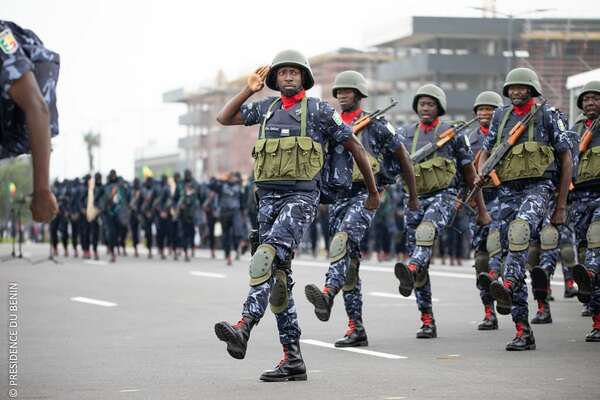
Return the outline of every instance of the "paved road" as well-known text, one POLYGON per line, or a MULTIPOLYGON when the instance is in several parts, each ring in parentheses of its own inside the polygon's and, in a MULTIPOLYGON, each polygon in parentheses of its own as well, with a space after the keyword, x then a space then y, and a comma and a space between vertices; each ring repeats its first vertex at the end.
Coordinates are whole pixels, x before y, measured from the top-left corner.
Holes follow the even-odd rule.
MULTIPOLYGON (((431 267, 439 339, 419 341, 413 337, 420 324, 414 301, 398 297, 391 263, 366 262, 361 271, 365 296, 365 322, 371 346, 363 349, 379 353, 356 353, 325 347, 344 334, 347 322, 339 296, 329 323, 318 322, 302 293, 305 283, 322 284, 327 261, 303 257, 294 261, 295 291, 303 336, 302 350, 310 373, 308 382, 263 383, 258 380, 261 371, 272 367, 281 357, 273 314, 268 313, 253 333, 245 361, 231 359, 213 333, 213 323, 222 320, 237 321, 247 289, 247 261, 238 261, 228 268, 222 260, 209 260, 204 252, 190 263, 127 258, 112 264, 60 258, 61 265, 45 262, 33 265, 23 259, 0 263, 0 297, 3 303, 0 314, 0 346, 8 349, 8 282, 17 282, 18 314, 18 399, 376 399, 600 399, 600 345, 583 341, 592 321, 579 315, 581 305, 574 299, 563 299, 560 281, 554 285, 557 300, 552 305, 554 324, 534 327, 538 350, 521 353, 507 353, 503 347, 515 332, 509 317, 501 317, 499 331, 479 332, 475 329, 482 313, 471 267, 431 267)), ((7 398, 7 349, 3 352, 0 376, 1 398, 7 398)), ((28 245, 24 252, 35 260, 45 259, 46 247, 28 245)), ((9 254, 9 247, 0 245, 0 255, 9 254)))

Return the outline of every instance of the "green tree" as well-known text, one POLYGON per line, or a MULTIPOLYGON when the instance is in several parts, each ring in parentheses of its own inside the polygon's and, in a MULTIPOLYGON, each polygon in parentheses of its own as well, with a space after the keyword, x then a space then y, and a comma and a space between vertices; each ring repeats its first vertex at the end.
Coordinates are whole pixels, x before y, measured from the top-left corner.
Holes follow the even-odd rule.
MULTIPOLYGON (((30 157, 20 157, 20 158, 3 161, 0 165, 0 224, 4 224, 9 220, 11 207, 15 206, 15 200, 23 198, 31 194, 33 189, 31 160, 30 157), (15 197, 11 196, 9 187, 12 182, 16 187, 15 197)), ((23 208, 23 222, 30 220, 28 202, 23 208)))
POLYGON ((101 142, 100 137, 100 133, 94 133, 93 131, 89 131, 83 134, 83 140, 86 145, 88 157, 89 167, 89 171, 90 173, 94 172, 94 161, 93 152, 94 148, 100 147, 101 142))

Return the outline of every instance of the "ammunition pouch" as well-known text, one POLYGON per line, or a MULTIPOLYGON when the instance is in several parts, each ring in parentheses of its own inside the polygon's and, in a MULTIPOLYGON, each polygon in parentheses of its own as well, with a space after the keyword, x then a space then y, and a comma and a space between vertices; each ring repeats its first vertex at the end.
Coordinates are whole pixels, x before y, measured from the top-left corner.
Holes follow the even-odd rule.
POLYGON ((589 149, 581 155, 579 162, 577 178, 577 183, 581 183, 600 179, 600 146, 596 146, 589 149))
MULTIPOLYGON (((378 174, 381 168, 381 164, 379 160, 372 155, 367 151, 366 153, 374 176, 378 174)), ((364 178, 355 160, 354 162, 352 174, 352 182, 363 182, 364 178)))
POLYGON ((435 157, 414 165, 414 170, 416 181, 417 194, 420 195, 438 191, 444 189, 448 188, 457 172, 456 164, 452 160, 437 156, 433 156, 435 157))
POLYGON ((311 181, 318 175, 323 167, 324 163, 323 149, 321 144, 315 141, 310 136, 292 136, 292 137, 261 139, 257 140, 253 149, 252 156, 255 160, 254 167, 254 174, 256 182, 288 180, 311 181))
POLYGON ((531 178, 539 178, 543 177, 546 171, 555 161, 553 149, 549 146, 533 141, 528 141, 513 146, 496 169, 501 182, 531 178))

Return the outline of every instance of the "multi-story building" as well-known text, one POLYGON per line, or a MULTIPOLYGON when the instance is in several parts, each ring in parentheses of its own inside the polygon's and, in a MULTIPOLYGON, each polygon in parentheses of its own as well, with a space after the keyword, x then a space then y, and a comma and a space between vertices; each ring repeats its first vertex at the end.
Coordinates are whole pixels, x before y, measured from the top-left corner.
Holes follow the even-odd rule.
POLYGON ((376 101, 381 105, 391 93, 400 100, 399 105, 392 112, 395 121, 401 123, 416 120, 412 107, 412 99, 417 87, 429 82, 435 82, 445 90, 448 98, 448 113, 450 119, 465 119, 470 116, 474 99, 482 90, 501 90, 506 73, 513 67, 522 66, 533 68, 541 78, 544 94, 552 104, 564 110, 568 110, 568 96, 565 89, 567 76, 588 70, 600 64, 600 19, 533 19, 491 18, 412 17, 409 22, 398 26, 402 33, 374 44, 377 48, 389 51, 395 59, 378 66, 375 78, 383 88, 388 83, 390 92, 376 101))

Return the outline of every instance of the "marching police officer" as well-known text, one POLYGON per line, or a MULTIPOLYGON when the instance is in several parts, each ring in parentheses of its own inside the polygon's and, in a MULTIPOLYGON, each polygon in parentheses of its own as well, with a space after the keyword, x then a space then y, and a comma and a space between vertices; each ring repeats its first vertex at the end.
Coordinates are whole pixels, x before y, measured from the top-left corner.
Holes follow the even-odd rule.
MULTIPOLYGON (((418 308, 421 313, 422 326, 415 336, 419 338, 437 338, 437 329, 432 309, 431 286, 428 271, 436 236, 441 235, 449 222, 454 209, 459 187, 463 182, 469 187, 473 186, 476 173, 472 164, 473 155, 465 137, 460 134, 455 136, 426 159, 415 165, 416 189, 423 209, 417 210, 408 209, 405 213, 408 235, 408 247, 410 258, 407 265, 401 262, 395 265, 395 274, 400 283, 399 290, 400 294, 407 297, 415 290, 418 308)), ((446 113, 447 106, 446 95, 442 89, 432 84, 427 84, 418 89, 413 99, 413 110, 418 114, 419 122, 409 125, 406 129, 406 146, 411 148, 411 154, 430 143, 436 143, 445 132, 453 127, 439 119, 446 113)), ((479 193, 475 198, 479 212, 476 222, 481 225, 489 224, 490 220, 481 195, 479 193)))
MULTIPOLYGON (((534 336, 528 320, 527 289, 525 279, 529 245, 532 233, 539 230, 557 189, 556 207, 551 220, 552 224, 558 225, 566 223, 566 200, 572 173, 571 144, 559 112, 550 106, 536 104, 535 98, 542 95, 541 86, 536 73, 529 68, 516 68, 508 73, 503 89, 503 95, 510 99, 510 105, 497 109, 493 117, 489 134, 484 141, 479 162, 480 169, 498 145, 507 141, 511 129, 529 115, 533 116, 523 132, 495 169, 499 178, 498 197, 499 207, 486 242, 490 258, 490 270, 499 271, 503 256, 505 255, 502 284, 492 276, 479 282, 485 284, 490 282, 490 293, 497 303, 497 311, 504 315, 511 313, 516 327, 516 334, 513 340, 507 344, 506 350, 534 350, 536 346, 534 336)), ((478 187, 485 182, 484 178, 477 176, 478 187)))
MULTIPOLYGON (((369 194, 359 167, 354 166, 352 173, 352 187, 347 191, 339 195, 329 210, 330 221, 329 225, 332 238, 329 249, 330 268, 327 272, 323 291, 313 284, 305 286, 305 293, 308 300, 314 305, 317 318, 324 322, 329 319, 335 296, 339 291, 343 291, 344 303, 349 320, 348 329, 343 338, 335 342, 335 347, 351 347, 368 345, 367 335, 363 325, 361 282, 359 275, 360 257, 360 243, 372 223, 375 211, 366 209, 363 205, 369 194)), ((384 190, 384 186, 395 182, 401 171, 410 191, 409 207, 414 210, 418 209, 414 175, 408 154, 403 144, 403 135, 382 117, 375 119, 356 134, 365 149, 380 192, 384 190)), ((361 107, 361 100, 368 97, 368 88, 366 79, 358 71, 343 71, 336 76, 332 91, 342 110, 341 119, 350 126, 367 114, 361 107)))
POLYGON ((585 85, 577 100, 577 105, 583 112, 575 123, 574 130, 581 135, 580 155, 578 171, 574 189, 572 193, 572 205, 570 211, 570 217, 575 230, 577 247, 581 249, 587 247, 578 264, 573 269, 573 275, 579 290, 577 297, 582 303, 587 304, 592 314, 593 325, 592 330, 586 337, 587 342, 600 342, 600 193, 598 189, 600 181, 600 81, 591 81, 585 85))
MULTIPOLYGON (((319 202, 321 172, 324 162, 324 144, 332 146, 341 143, 353 154, 364 177, 368 193, 364 206, 371 210, 377 209, 379 196, 364 147, 353 137, 351 130, 330 105, 316 98, 307 98, 305 91, 313 86, 314 80, 308 61, 300 52, 288 49, 276 55, 271 66, 260 67, 249 77, 248 82, 241 92, 228 102, 216 118, 223 125, 260 125, 258 137, 253 150, 254 163, 254 175, 259 197, 259 225, 260 243, 250 262, 250 291, 243 308, 242 319, 234 325, 221 321, 214 326, 218 338, 227 343, 227 351, 233 358, 244 359, 250 331, 263 316, 269 302, 276 317, 284 357, 275 368, 262 374, 260 380, 268 381, 307 380, 306 369, 300 350, 299 341, 300 333, 294 301, 292 295, 291 258, 305 231, 315 217, 319 202), (280 92, 281 97, 269 97, 260 101, 245 103, 248 98, 263 88, 265 84, 270 88, 280 92)), ((352 171, 338 171, 347 174, 352 171)))
MULTIPOLYGON (((490 125, 494 111, 498 108, 503 107, 503 101, 500 95, 492 91, 484 91, 477 96, 474 103, 473 111, 478 118, 479 126, 468 136, 472 151, 475 155, 475 160, 477 161, 484 140, 489 133, 490 125)), ((473 232, 473 243, 475 263, 474 268, 478 277, 480 273, 487 273, 495 277, 499 276, 499 271, 489 269, 489 254, 486 245, 487 239, 489 232, 489 225, 483 226, 478 225, 471 221, 471 229, 473 232)), ((484 307, 484 319, 478 326, 478 330, 494 330, 498 329, 498 321, 495 311, 493 299, 489 293, 489 287, 482 287, 478 282, 477 286, 480 291, 480 297, 484 307)), ((483 199, 488 211, 493 219, 498 207, 497 190, 493 185, 488 185, 482 189, 483 199)), ((477 169, 477 162, 473 163, 477 169)))
POLYGON ((42 41, 32 31, 24 29, 11 22, 0 20, 0 112, 2 116, 0 123, 0 160, 31 152, 33 164, 33 184, 34 188, 31 208, 33 219, 39 222, 50 222, 58 211, 58 206, 55 198, 50 189, 49 178, 50 143, 51 137, 58 135, 58 115, 56 107, 56 86, 60 64, 60 55, 45 48, 42 41))

